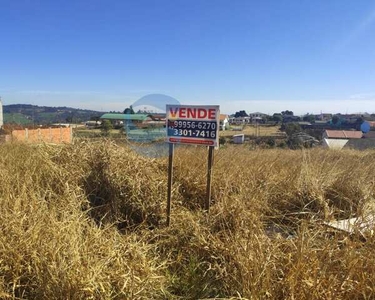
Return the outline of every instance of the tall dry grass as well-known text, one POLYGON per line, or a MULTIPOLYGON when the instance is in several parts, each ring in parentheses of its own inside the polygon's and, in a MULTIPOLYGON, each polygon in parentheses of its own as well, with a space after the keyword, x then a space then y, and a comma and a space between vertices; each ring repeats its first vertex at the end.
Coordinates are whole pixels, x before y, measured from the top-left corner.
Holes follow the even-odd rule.
MULTIPOLYGON (((0 278, 1 298, 32 299, 127 299, 162 297, 165 283, 164 277, 163 264, 156 261, 150 253, 153 246, 136 233, 121 234, 110 224, 119 213, 119 208, 112 203, 115 199, 103 199, 109 207, 97 209, 104 211, 102 216, 89 202, 91 194, 105 188, 112 192, 111 182, 96 182, 97 178, 92 178, 91 169, 98 162, 92 152, 105 156, 107 150, 105 144, 68 146, 64 147, 34 146, 14 144, 0 146, 0 222, 1 226, 0 245, 0 278), (94 222, 99 214, 102 219, 110 219, 99 228, 94 222), (99 184, 94 190, 86 190, 94 183, 99 184), (107 214, 114 214, 110 218, 107 214)), ((137 178, 133 178, 130 184, 136 184, 137 178)), ((139 192, 134 187, 134 194, 139 192)), ((116 149, 110 149, 114 154, 116 149)), ((121 175, 114 175, 115 179, 121 175)), ((114 197, 113 193, 107 196, 114 197)))
POLYGON ((73 145, 60 146, 11 144, 0 145, 0 299, 180 299, 227 298, 234 297, 252 299, 375 299, 375 240, 370 233, 364 237, 330 230, 321 222, 372 213, 375 188, 374 164, 375 152, 309 150, 305 151, 275 150, 261 150, 253 151, 241 146, 229 146, 215 152, 211 210, 208 215, 200 209, 205 197, 206 164, 207 150, 202 147, 189 147, 176 149, 171 226, 165 227, 167 160, 141 157, 126 147, 107 141, 95 142, 78 142, 73 145))

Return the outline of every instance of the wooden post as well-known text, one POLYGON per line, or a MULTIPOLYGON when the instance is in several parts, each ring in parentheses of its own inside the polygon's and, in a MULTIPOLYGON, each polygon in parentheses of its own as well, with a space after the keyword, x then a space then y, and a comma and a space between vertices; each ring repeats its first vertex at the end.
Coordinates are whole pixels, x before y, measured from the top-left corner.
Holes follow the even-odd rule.
POLYGON ((214 146, 209 146, 208 159, 207 179, 206 194, 205 209, 208 213, 210 208, 211 192, 211 184, 212 174, 213 156, 214 146))
POLYGON ((167 202, 167 226, 170 226, 170 222, 171 206, 171 196, 172 192, 173 176, 173 163, 174 149, 174 145, 173 143, 169 143, 169 156, 168 175, 168 183, 167 202))

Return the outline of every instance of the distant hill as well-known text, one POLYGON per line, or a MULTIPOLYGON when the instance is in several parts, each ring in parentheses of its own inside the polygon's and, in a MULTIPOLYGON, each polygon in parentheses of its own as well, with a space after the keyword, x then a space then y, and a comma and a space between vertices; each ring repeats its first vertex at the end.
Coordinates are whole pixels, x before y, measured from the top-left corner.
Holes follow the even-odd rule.
POLYGON ((102 112, 91 110, 79 109, 68 107, 55 107, 41 106, 26 104, 13 104, 9 105, 3 105, 4 121, 5 124, 13 123, 22 125, 33 124, 40 124, 65 123, 80 123, 92 119, 99 117, 106 112, 102 112))

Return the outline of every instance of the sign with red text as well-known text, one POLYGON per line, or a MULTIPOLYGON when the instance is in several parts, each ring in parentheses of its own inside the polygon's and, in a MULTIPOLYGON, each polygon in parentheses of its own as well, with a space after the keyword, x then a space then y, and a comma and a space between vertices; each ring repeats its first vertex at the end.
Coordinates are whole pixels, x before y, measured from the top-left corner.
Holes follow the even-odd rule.
POLYGON ((184 144, 189 144, 211 146, 218 147, 219 127, 219 116, 220 118, 219 106, 203 106, 181 105, 166 105, 167 136, 167 140, 169 143, 184 144))

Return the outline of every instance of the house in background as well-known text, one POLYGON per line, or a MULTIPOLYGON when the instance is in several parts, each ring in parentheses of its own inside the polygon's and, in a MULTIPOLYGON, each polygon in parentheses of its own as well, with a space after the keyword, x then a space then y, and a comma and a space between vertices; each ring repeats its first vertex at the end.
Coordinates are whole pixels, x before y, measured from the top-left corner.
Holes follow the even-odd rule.
POLYGON ((252 113, 249 113, 250 122, 255 123, 260 123, 264 120, 262 119, 269 116, 268 115, 260 112, 256 112, 252 113))
POLYGON ((308 129, 312 128, 312 124, 310 122, 304 121, 300 121, 296 123, 303 129, 308 129))
POLYGON ((153 119, 151 120, 158 121, 166 122, 166 113, 149 113, 149 116, 153 119))
POLYGON ((86 121, 85 123, 85 127, 89 129, 93 129, 98 128, 101 126, 101 121, 97 121, 89 120, 91 121, 86 121))
POLYGON ((151 122, 152 120, 151 116, 147 114, 132 114, 110 113, 106 113, 99 118, 102 120, 110 120, 115 127, 120 127, 126 124, 127 126, 134 127, 141 127, 147 123, 147 122, 151 122))
POLYGON ((346 130, 325 130, 323 133, 323 139, 360 139, 364 136, 363 135, 362 131, 346 130))
POLYGON ((331 149, 335 149, 339 150, 343 148, 347 145, 349 141, 356 140, 361 140, 363 136, 363 135, 362 131, 346 130, 348 131, 342 130, 325 130, 323 133, 323 147, 325 147, 331 149))
POLYGON ((345 148, 349 148, 358 150, 375 149, 375 131, 370 131, 368 132, 363 134, 363 137, 360 139, 350 139, 346 145, 345 144, 345 148))
POLYGON ((228 115, 224 114, 220 114, 220 118, 219 129, 225 131, 223 130, 227 130, 229 127, 229 119, 228 115))
POLYGON ((150 113, 149 116, 150 116, 152 120, 150 121, 146 121, 147 124, 157 127, 166 127, 166 113, 150 113))
POLYGON ((315 116, 315 120, 321 121, 325 121, 326 122, 331 120, 333 116, 331 113, 323 113, 314 115, 315 116))
POLYGON ((301 120, 302 119, 298 116, 290 115, 283 115, 283 123, 287 123, 300 122, 301 120))
POLYGON ((231 117, 229 120, 230 124, 238 125, 242 125, 249 124, 250 122, 250 117, 231 117))

